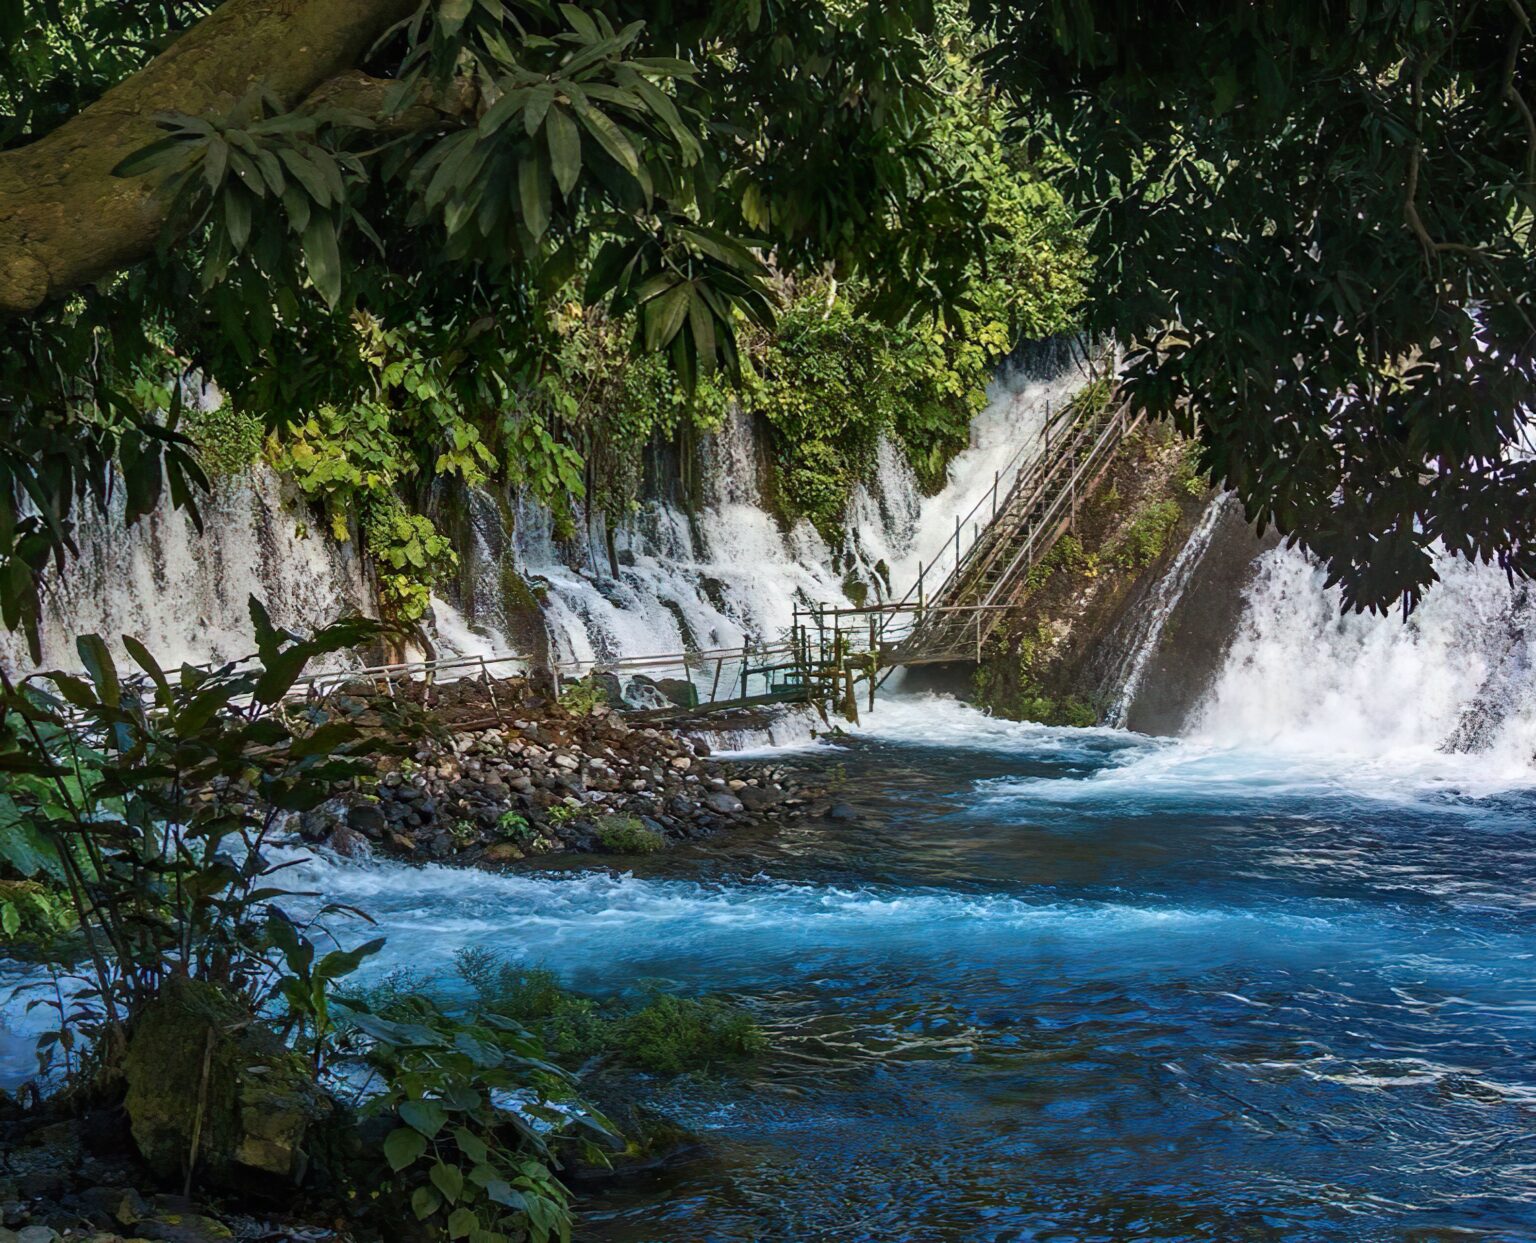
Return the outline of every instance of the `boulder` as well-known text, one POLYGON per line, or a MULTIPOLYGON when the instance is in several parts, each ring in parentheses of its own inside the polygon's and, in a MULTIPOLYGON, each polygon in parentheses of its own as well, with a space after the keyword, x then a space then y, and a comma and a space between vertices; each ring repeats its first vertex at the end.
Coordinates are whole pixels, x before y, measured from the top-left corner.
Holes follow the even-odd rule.
POLYGON ((263 1179, 277 1185, 299 1182, 307 1171, 306 1137, 333 1113, 334 1103, 313 1081, 306 1064, 270 1030, 214 985, 173 976, 135 1022, 125 1058, 126 1108, 135 1145, 148 1165, 163 1178, 184 1176, 190 1160, 199 1176, 209 1182, 242 1190, 263 1179), (194 1160, 193 1135, 198 1135, 194 1160))
POLYGON ((663 678, 655 680, 655 687, 658 692, 674 705, 687 709, 696 709, 699 705, 699 694, 696 684, 684 679, 663 678))
POLYGON ((724 791, 714 791, 704 796, 703 804, 714 812, 733 815, 741 813, 744 809, 744 803, 735 796, 724 791))

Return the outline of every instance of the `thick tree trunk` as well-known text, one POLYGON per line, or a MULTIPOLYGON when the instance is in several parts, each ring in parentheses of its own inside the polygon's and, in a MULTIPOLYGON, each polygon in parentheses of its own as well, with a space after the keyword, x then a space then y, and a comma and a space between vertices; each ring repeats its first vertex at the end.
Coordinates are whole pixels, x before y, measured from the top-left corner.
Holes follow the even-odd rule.
POLYGON ((381 34, 415 10, 418 0, 227 0, 143 69, 56 130, 27 147, 0 154, 0 315, 23 313, 146 257, 153 251, 168 205, 155 188, 155 175, 118 179, 110 171, 126 156, 163 135, 153 121, 158 112, 206 114, 225 110, 260 81, 287 107, 294 107, 324 82, 354 68, 381 34))

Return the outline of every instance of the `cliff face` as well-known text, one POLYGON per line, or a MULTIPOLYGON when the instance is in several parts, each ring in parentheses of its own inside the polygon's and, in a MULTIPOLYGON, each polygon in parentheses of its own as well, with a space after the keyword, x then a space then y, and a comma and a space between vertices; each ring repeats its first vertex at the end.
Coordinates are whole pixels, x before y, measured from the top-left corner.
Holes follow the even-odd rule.
POLYGON ((1081 506, 1072 532, 1063 537, 1031 577, 1017 612, 990 642, 973 680, 977 702, 999 716, 1054 724, 1090 725, 1104 721, 1116 704, 1138 629, 1132 622, 1191 535, 1211 499, 1210 488, 1194 468, 1192 446, 1165 426, 1146 427, 1127 443, 1091 498, 1081 506))

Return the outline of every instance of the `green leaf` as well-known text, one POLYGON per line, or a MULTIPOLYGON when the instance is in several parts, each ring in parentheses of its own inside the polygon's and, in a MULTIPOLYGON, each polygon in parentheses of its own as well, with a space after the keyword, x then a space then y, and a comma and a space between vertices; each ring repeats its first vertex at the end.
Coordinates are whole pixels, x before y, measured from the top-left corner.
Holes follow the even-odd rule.
POLYGON ((643 311, 646 348, 648 352, 657 352, 666 347, 677 334, 688 312, 690 301, 690 287, 685 284, 678 284, 667 293, 647 304, 643 311))
POLYGON ((453 1239, 467 1238, 478 1226, 478 1218, 474 1211, 466 1207, 462 1207, 455 1210, 449 1217, 447 1225, 449 1237, 453 1239))
POLYGON ((540 153, 520 161, 518 172, 520 200, 525 225, 536 240, 540 239, 548 227, 550 216, 550 201, 548 172, 540 153))
POLYGON ((414 1163, 425 1153, 428 1140, 418 1131, 409 1127, 402 1127, 394 1129, 384 1142, 383 1149, 392 1171, 398 1172, 414 1163))
POLYGON ((278 152, 279 158, 316 204, 322 207, 329 206, 331 202, 331 195, 324 176, 320 170, 300 153, 290 147, 281 147, 278 152))
POLYGON ((171 136, 156 141, 134 152, 115 165, 111 171, 114 177, 134 177, 159 169, 171 169, 185 162, 196 148, 194 144, 181 137, 171 136))
POLYGON ((421 1100, 403 1102, 398 1109, 400 1117, 429 1140, 435 1137, 447 1121, 447 1112, 437 1101, 421 1100))
POLYGON ((439 1160, 431 1168, 429 1175, 432 1182, 450 1203, 457 1203, 463 1190, 464 1178, 460 1169, 439 1160))
POLYGON ((76 641, 77 651, 93 681, 98 695, 104 704, 114 707, 120 703, 120 685, 117 671, 107 646, 98 634, 80 635, 76 641))
POLYGON ((576 111, 588 131, 614 160, 632 176, 639 177, 639 160, 634 148, 625 134, 613 121, 600 111, 584 103, 576 102, 576 111))
POLYGON ((232 184, 224 192, 225 224, 232 248, 237 253, 243 250, 249 238, 252 219, 250 198, 237 186, 232 184))
POLYGON ((411 1198, 412 1209, 418 1220, 423 1220, 432 1215, 442 1205, 442 1197, 433 1187, 421 1186, 414 1191, 411 1198))
POLYGON ((580 134, 577 124, 566 108, 558 105, 551 109, 545 123, 545 134, 554 175, 562 194, 568 196, 576 185, 581 167, 580 134))
POLYGON ((528 103, 524 113, 525 132, 531 138, 538 132, 555 97, 555 89, 552 83, 545 82, 532 87, 529 93, 528 103))
POLYGON ((334 222, 328 213, 315 213, 303 232, 303 249, 306 266, 311 280, 329 307, 335 307, 341 296, 342 277, 339 250, 334 222))
POLYGON ((489 1153, 489 1149, 485 1142, 475 1135, 465 1127, 459 1126, 454 1128, 453 1134, 455 1142, 462 1153, 478 1164, 486 1162, 489 1153))

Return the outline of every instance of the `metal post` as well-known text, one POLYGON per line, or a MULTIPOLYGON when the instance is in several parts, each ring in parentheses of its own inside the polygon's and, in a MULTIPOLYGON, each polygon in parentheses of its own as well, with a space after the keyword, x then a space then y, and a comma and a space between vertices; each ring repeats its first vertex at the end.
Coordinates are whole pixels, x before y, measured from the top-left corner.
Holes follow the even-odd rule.
POLYGON ((957 572, 960 564, 960 539, 962 522, 958 513, 955 517, 955 567, 957 572))
POLYGON ((493 680, 488 670, 484 655, 480 654, 479 660, 491 705, 499 726, 505 726, 505 722, 500 711, 499 706, 494 693, 493 680))
POLYGON ((924 566, 920 562, 918 574, 918 611, 920 617, 925 607, 924 584, 924 566))
POLYGON ((749 678, 749 669, 748 648, 744 645, 741 652, 742 662, 742 692, 741 697, 744 699, 748 698, 749 678))
POLYGON ((994 471, 994 481, 992 489, 991 506, 992 517, 995 519, 997 511, 997 496, 1000 476, 1000 472, 994 471))
POLYGON ((717 661, 717 666, 710 694, 710 703, 715 702, 717 696, 721 676, 723 669, 724 658, 722 655, 717 661))

